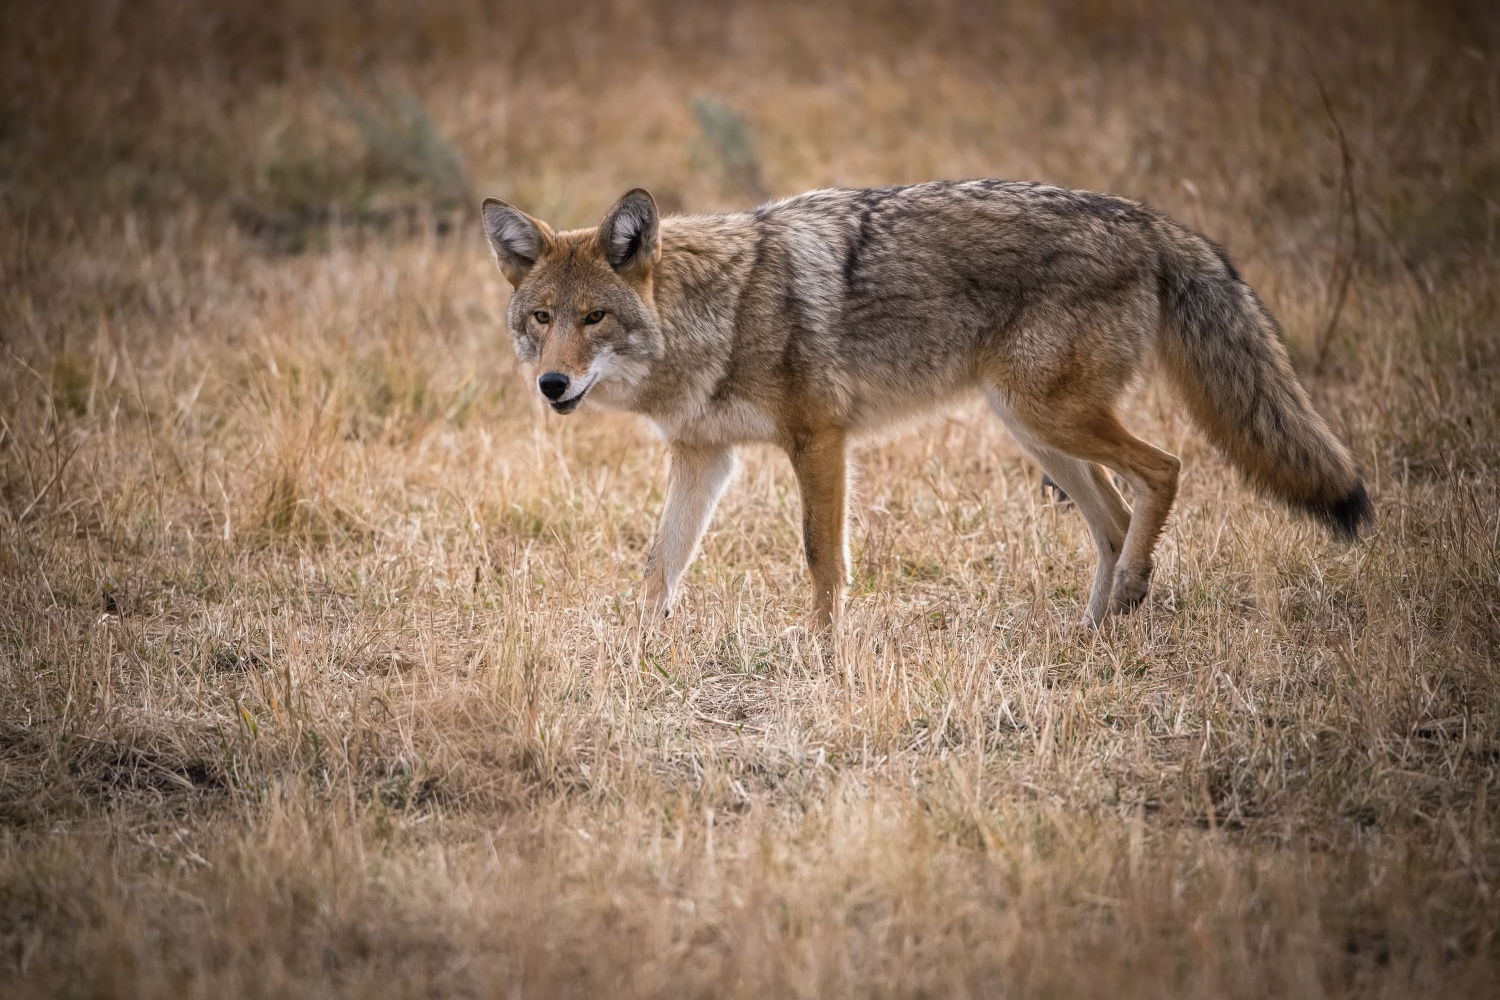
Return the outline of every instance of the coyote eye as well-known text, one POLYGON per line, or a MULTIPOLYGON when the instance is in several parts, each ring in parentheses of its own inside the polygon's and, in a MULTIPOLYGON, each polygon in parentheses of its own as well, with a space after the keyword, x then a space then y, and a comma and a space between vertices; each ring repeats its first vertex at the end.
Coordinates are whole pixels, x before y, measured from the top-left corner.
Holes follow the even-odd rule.
POLYGON ((533 313, 534 317, 539 324, 545 325, 550 322, 550 313, 545 310, 538 310, 533 313))
POLYGON ((593 325, 601 322, 605 315, 605 310, 594 310, 586 315, 583 321, 585 325, 593 325))

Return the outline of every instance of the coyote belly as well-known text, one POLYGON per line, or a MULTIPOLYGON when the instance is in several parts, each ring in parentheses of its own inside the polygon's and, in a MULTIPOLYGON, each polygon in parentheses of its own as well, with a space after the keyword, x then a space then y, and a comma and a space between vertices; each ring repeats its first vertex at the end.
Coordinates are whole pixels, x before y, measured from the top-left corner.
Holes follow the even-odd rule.
POLYGON ((1217 245, 1145 206, 1119 198, 1028 183, 986 180, 875 189, 816 191, 734 215, 660 218, 649 192, 628 191, 595 229, 558 232, 500 200, 483 202, 484 229, 495 259, 514 289, 506 315, 519 359, 537 372, 537 389, 558 414, 595 405, 634 412, 650 420, 669 443, 671 459, 665 509, 648 558, 643 595, 653 613, 669 613, 676 587, 735 468, 735 447, 748 442, 773 442, 788 453, 799 485, 816 623, 824 626, 839 615, 847 582, 846 447, 851 438, 982 393, 1010 432, 1086 517, 1099 559, 1084 617, 1093 624, 1135 606, 1147 595, 1153 552, 1178 490, 1179 460, 1129 433, 1116 414, 1126 395, 1158 362, 1207 436, 1255 485, 1351 538, 1371 513, 1356 461, 1313 408, 1293 369, 1276 321, 1217 245), (1106 468, 1131 484, 1135 504, 1127 507, 1106 468))

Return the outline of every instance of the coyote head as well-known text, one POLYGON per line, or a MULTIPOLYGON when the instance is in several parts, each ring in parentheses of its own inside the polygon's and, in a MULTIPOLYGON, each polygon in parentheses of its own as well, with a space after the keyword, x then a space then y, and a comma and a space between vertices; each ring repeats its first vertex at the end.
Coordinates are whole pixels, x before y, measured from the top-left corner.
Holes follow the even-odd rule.
POLYGON ((653 300, 652 274, 661 252, 657 207, 650 193, 637 187, 621 197, 597 228, 559 233, 501 200, 486 199, 482 206, 485 234, 498 266, 515 290, 506 313, 519 361, 535 368, 537 389, 556 413, 569 414, 589 396, 608 406, 628 406, 644 378, 650 361, 663 353, 662 335, 653 300))

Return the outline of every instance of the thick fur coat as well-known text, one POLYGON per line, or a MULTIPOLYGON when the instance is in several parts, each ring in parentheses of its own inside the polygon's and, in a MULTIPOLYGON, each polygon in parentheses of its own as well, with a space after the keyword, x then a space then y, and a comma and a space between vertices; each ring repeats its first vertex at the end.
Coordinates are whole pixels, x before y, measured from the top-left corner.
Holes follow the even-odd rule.
POLYGON ((1145 598, 1156 544, 1177 493, 1179 460, 1132 435, 1117 418, 1118 407, 1158 361, 1208 438, 1260 488, 1351 537, 1371 513, 1357 464, 1312 406, 1292 367, 1277 322, 1217 245, 1153 210, 1122 198, 1028 183, 984 180, 859 190, 820 190, 733 215, 660 218, 650 194, 638 188, 624 195, 596 229, 558 233, 500 200, 483 203, 485 232, 498 264, 514 288, 507 315, 519 359, 536 370, 538 389, 559 414, 592 404, 635 412, 650 420, 671 446, 666 509, 648 561, 644 593, 650 610, 669 614, 674 592, 735 466, 736 445, 773 442, 790 456, 802 493, 805 548, 813 581, 815 621, 824 626, 838 616, 847 579, 845 448, 851 437, 882 430, 982 392, 1013 435, 1085 514, 1100 558, 1085 615, 1095 624, 1145 598), (1115 470, 1133 489, 1134 508, 1126 505, 1105 469, 1115 470))

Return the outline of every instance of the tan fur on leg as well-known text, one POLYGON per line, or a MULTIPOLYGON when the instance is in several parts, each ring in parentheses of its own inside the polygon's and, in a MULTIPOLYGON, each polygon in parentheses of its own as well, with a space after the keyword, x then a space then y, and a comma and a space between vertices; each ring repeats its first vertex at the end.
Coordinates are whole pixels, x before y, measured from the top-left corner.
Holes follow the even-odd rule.
POLYGON ((788 449, 800 487, 803 509, 804 541, 814 592, 814 626, 818 629, 826 628, 840 616, 848 575, 845 541, 846 525, 846 462, 844 434, 841 429, 828 429, 796 438, 788 449))

